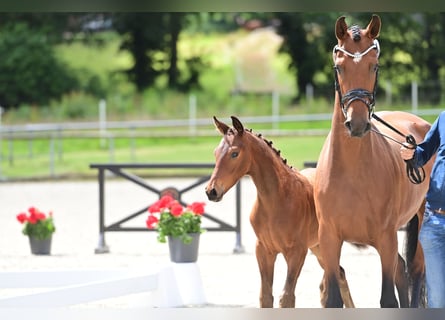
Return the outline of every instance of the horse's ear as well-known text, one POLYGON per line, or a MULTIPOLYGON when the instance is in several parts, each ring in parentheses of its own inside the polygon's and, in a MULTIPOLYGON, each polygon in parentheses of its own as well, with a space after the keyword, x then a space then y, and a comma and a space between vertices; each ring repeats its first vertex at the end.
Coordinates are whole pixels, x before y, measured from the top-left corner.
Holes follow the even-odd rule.
POLYGON ((379 16, 374 14, 371 19, 366 29, 367 29, 367 33, 370 38, 372 39, 376 39, 379 35, 381 27, 381 20, 379 16))
POLYGON ((225 135, 229 129, 229 126, 228 126, 222 122, 220 122, 214 115, 213 117, 214 123, 216 128, 221 132, 221 134, 225 135))
POLYGON ((244 132, 244 128, 242 124, 239 119, 234 116, 231 116, 233 126, 237 131, 238 135, 240 135, 241 136, 244 132))
POLYGON ((336 38, 339 40, 343 40, 347 35, 347 31, 348 27, 345 21, 345 16, 341 16, 343 17, 338 18, 336 22, 335 29, 336 38))

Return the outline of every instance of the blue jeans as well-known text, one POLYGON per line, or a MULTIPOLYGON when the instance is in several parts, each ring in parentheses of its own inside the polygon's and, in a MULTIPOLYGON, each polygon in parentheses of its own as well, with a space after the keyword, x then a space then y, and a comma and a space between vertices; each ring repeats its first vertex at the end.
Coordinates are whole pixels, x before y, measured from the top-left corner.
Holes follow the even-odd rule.
POLYGON ((425 258, 427 301, 428 308, 445 308, 445 215, 439 214, 427 209, 424 215, 424 220, 420 231, 419 240, 422 246, 424 252, 425 258))

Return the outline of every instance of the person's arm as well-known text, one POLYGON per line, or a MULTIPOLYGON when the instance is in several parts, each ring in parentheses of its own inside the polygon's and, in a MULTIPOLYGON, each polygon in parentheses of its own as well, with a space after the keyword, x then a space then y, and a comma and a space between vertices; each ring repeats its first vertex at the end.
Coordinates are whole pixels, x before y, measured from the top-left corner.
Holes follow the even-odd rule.
POLYGON ((418 167, 423 166, 436 152, 438 148, 440 143, 439 126, 442 122, 442 124, 445 128, 445 112, 441 112, 441 113, 438 117, 434 122, 430 129, 425 136, 424 140, 415 148, 410 144, 404 143, 400 150, 400 152, 402 159, 407 160, 414 159, 414 164, 418 167))

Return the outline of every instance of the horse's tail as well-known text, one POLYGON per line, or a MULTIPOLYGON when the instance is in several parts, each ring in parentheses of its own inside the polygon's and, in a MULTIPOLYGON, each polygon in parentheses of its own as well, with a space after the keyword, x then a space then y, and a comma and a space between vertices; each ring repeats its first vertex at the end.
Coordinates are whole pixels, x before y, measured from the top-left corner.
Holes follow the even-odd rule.
POLYGON ((406 258, 408 266, 408 270, 410 270, 410 265, 412 268, 412 266, 417 249, 418 238, 419 230, 419 220, 417 215, 415 215, 408 223, 406 226, 406 235, 405 250, 406 258))
POLYGON ((419 214, 423 216, 423 211, 419 211, 416 215, 413 216, 406 226, 406 233, 405 250, 409 283, 410 307, 418 307, 419 305, 424 303, 424 290, 422 290, 424 283, 424 265, 423 252, 418 252, 421 248, 418 241, 418 237, 421 223, 419 219, 419 214))

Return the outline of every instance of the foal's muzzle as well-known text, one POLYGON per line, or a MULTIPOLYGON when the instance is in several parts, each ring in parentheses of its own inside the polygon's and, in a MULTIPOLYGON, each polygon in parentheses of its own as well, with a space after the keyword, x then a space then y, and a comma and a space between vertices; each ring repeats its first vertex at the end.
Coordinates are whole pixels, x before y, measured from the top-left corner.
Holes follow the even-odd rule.
POLYGON ((222 199, 222 195, 220 196, 219 197, 217 190, 215 188, 207 189, 206 187, 206 194, 208 198, 208 200, 216 202, 220 201, 222 199))

